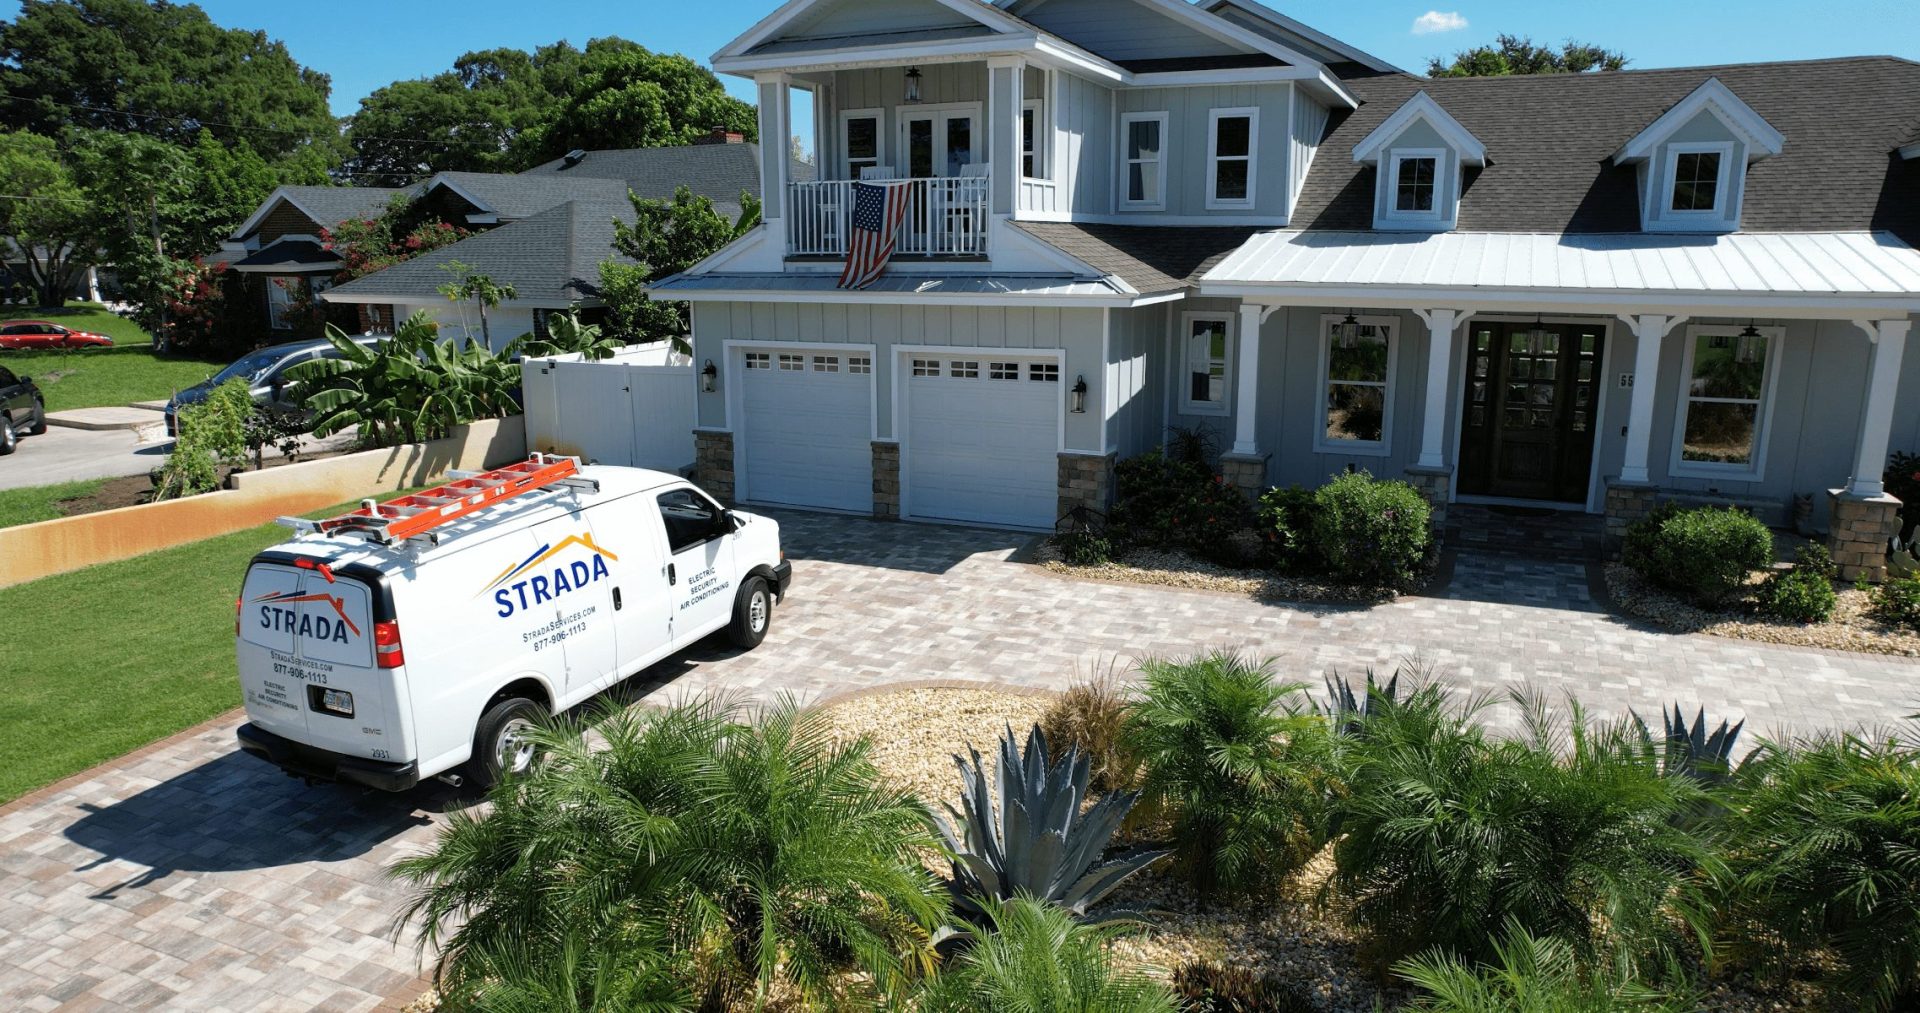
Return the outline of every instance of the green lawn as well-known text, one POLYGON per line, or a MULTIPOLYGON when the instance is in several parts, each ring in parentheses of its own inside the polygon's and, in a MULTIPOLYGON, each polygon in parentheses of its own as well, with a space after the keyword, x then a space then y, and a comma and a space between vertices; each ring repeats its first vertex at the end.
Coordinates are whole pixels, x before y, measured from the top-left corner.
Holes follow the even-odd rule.
MULTIPOLYGON (((286 529, 271 524, 122 561, 0 589, 0 774, 0 803, 242 705, 234 661, 234 600, 247 561, 258 551, 291 537, 286 529)), ((328 516, 351 508, 345 505, 312 516, 328 516)))
POLYGON ((176 390, 194 385, 225 366, 228 362, 155 355, 148 334, 132 322, 119 317, 94 304, 75 303, 60 311, 9 311, 4 319, 48 319, 73 328, 93 331, 114 338, 116 346, 110 349, 48 350, 0 350, 0 365, 19 375, 32 377, 44 394, 49 410, 125 405, 135 401, 166 398, 176 390))
POLYGON ((108 310, 100 304, 80 301, 74 301, 59 309, 26 309, 10 308, 0 313, 0 323, 10 320, 48 320, 73 329, 101 334, 113 339, 116 347, 135 346, 151 346, 151 335, 137 324, 108 310))
POLYGON ((65 516, 56 504, 63 500, 90 496, 104 484, 105 479, 95 479, 16 489, 0 490, 0 528, 39 522, 65 516))

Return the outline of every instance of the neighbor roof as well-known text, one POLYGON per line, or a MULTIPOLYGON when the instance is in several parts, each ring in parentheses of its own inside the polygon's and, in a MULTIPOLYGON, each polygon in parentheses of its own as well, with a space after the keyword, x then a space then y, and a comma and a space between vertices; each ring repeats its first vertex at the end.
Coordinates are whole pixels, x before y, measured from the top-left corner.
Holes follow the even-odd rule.
POLYGON ((339 256, 316 241, 300 239, 283 239, 229 265, 234 270, 267 272, 293 270, 312 270, 335 267, 341 263, 339 256))
POLYGON ((1116 276, 1140 293, 1150 295, 1184 290, 1197 283, 1197 278, 1246 242, 1260 230, 1249 227, 1166 227, 1017 222, 1017 227, 1107 276, 1116 276))
MULTIPOLYGON (((712 201, 719 212, 732 219, 741 212, 740 195, 744 192, 757 195, 760 190, 760 145, 751 143, 737 144, 712 144, 674 147, 588 151, 577 163, 569 165, 563 157, 525 171, 521 177, 591 177, 622 180, 634 194, 647 199, 671 199, 677 185, 686 185, 712 201)), ((795 161, 792 168, 793 180, 813 179, 813 166, 795 161)))
POLYGON ((1423 89, 1493 151, 1494 165, 1467 175, 1458 228, 1466 232, 1575 233, 1635 232, 1642 228, 1633 168, 1608 161, 1622 145, 1715 77, 1787 138, 1781 154, 1750 166, 1740 227, 1747 232, 1822 232, 1886 230, 1920 244, 1920 200, 1890 184, 1890 154, 1909 132, 1920 93, 1920 65, 1888 56, 1832 60, 1566 75, 1426 79, 1397 74, 1348 80, 1363 106, 1335 122, 1309 172, 1293 221, 1295 229, 1364 231, 1372 228, 1375 168, 1324 155, 1349 149, 1423 89))
POLYGON ((321 227, 330 228, 350 219, 373 217, 378 214, 395 195, 416 192, 418 187, 403 188, 314 186, 282 186, 273 192, 248 219, 231 234, 231 238, 240 239, 250 234, 274 207, 283 200, 291 204, 321 227))
POLYGON ((480 204, 483 208, 505 220, 523 219, 575 200, 611 202, 625 197, 626 184, 616 178, 575 177, 447 171, 436 174, 426 185, 446 184, 480 204))

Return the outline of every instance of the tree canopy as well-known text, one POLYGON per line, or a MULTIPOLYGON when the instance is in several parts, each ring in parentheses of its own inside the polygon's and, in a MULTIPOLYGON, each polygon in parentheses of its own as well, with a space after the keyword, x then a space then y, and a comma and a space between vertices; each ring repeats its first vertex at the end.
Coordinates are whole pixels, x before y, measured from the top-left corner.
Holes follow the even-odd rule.
POLYGON ((1471 77, 1573 73, 1623 70, 1630 61, 1624 54, 1597 46, 1569 40, 1556 49, 1535 44, 1530 37, 1502 34, 1497 36, 1496 43, 1456 52, 1450 62, 1438 57, 1430 59, 1428 71, 1429 77, 1471 77))
POLYGON ((690 305, 683 302, 653 302, 644 291, 646 285, 679 273, 717 252, 758 224, 762 208, 756 195, 741 193, 742 215, 731 223, 715 209, 711 200, 680 185, 671 202, 645 199, 629 193, 636 220, 632 225, 616 220, 613 249, 632 262, 611 258, 600 263, 600 294, 608 309, 608 331, 626 344, 670 340, 682 351, 687 351, 685 337, 691 332, 690 305))
POLYGON ((754 107, 729 97, 716 76, 681 55, 656 54, 629 40, 611 37, 591 40, 582 51, 563 41, 528 51, 505 48, 466 53, 448 70, 428 78, 395 82, 370 94, 351 118, 346 138, 352 152, 349 168, 365 182, 395 185, 443 170, 517 172, 562 155, 573 148, 601 149, 685 144, 718 125, 753 136, 758 125, 754 107))
POLYGON ((262 32, 219 27, 197 5, 137 0, 22 0, 19 16, 0 25, 0 126, 54 137, 71 128, 143 133, 187 147, 207 130, 228 147, 243 141, 268 161, 313 158, 316 147, 323 167, 336 162, 337 124, 328 107, 329 77, 297 63, 283 44, 262 32))

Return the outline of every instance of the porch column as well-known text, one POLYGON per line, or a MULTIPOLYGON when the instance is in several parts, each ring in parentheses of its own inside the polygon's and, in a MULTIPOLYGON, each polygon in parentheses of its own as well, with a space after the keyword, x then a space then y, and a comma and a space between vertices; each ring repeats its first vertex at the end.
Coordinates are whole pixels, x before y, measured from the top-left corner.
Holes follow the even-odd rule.
POLYGON ((1891 319, 1876 321, 1855 321, 1872 343, 1866 402, 1857 454, 1847 491, 1849 495, 1864 498, 1878 497, 1884 493, 1883 476, 1887 461, 1894 408, 1905 347, 1911 326, 1909 319, 1891 319))
POLYGON ((997 215, 1010 215, 1015 211, 1021 167, 1023 93, 1025 63, 1017 58, 996 58, 989 61, 990 99, 987 128, 990 134, 987 150, 990 167, 990 211, 997 215))
POLYGON ((1444 439, 1451 386, 1450 374, 1453 332, 1462 315, 1452 308, 1415 311, 1428 323, 1429 341, 1422 441, 1418 468, 1441 468, 1445 466, 1444 439))
POLYGON ((1268 455, 1262 454, 1258 446, 1260 345, 1264 322, 1281 307, 1242 302, 1239 309, 1234 401, 1235 430, 1232 451, 1222 457, 1223 478, 1251 496, 1258 497, 1266 489, 1268 455))
POLYGON ((1619 478, 1622 483, 1649 484, 1650 441, 1658 379, 1658 367, 1663 340, 1685 317, 1655 314, 1621 318, 1632 327, 1636 337, 1636 352, 1624 462, 1619 478))
POLYGON ((784 218, 784 203, 791 175, 791 82, 788 75, 781 73, 767 73, 755 75, 759 101, 759 120, 762 187, 762 219, 776 221, 784 218))

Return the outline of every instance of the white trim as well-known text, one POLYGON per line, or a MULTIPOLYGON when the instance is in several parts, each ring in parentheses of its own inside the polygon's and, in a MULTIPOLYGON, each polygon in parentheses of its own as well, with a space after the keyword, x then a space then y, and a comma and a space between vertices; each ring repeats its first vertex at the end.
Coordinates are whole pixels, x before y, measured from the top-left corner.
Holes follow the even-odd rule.
MULTIPOLYGON (((1161 211, 1165 209, 1168 180, 1170 131, 1170 114, 1166 111, 1118 113, 1116 140, 1117 169, 1115 183, 1115 208, 1136 211, 1161 211), (1140 122, 1152 122, 1157 124, 1159 130, 1156 179, 1158 186, 1153 199, 1131 200, 1127 196, 1130 192, 1130 170, 1135 160, 1128 158, 1128 137, 1131 125, 1140 122)), ((1139 163, 1144 164, 1149 160, 1141 159, 1139 163)))
POLYGON ((1920 313, 1920 295, 1693 292, 1645 290, 1476 287, 1378 286, 1363 284, 1213 281, 1202 280, 1197 294, 1204 297, 1263 299, 1298 303, 1319 299, 1318 305, 1368 305, 1382 308, 1411 309, 1449 303, 1477 304, 1508 312, 1615 313, 1825 319, 1836 317, 1920 313))
MULTIPOLYGON (((1048 308, 1128 308, 1178 300, 1186 297, 1184 292, 1146 294, 1116 292, 1107 296, 1041 296, 1027 297, 1012 293, 931 294, 911 291, 891 292, 856 291, 793 291, 754 289, 729 290, 709 289, 693 292, 669 290, 654 291, 654 297, 663 301, 689 302, 878 304, 1048 308)), ((392 297, 382 297, 351 301, 382 302, 392 301, 392 297)), ((530 305, 524 299, 517 305, 530 305)))
MULTIPOLYGON (((747 472, 743 466, 746 438, 743 393, 744 355, 747 350, 815 350, 865 353, 870 359, 878 359, 877 345, 871 344, 739 339, 722 340, 721 353, 726 371, 721 378, 726 425, 718 430, 733 433, 735 500, 750 503, 747 472)), ((878 365, 875 361, 873 371, 868 374, 870 419, 869 442, 880 440, 877 381, 878 365)))
POLYGON ((1206 161, 1206 209, 1211 210, 1250 210, 1257 206, 1258 188, 1260 108, 1254 107, 1228 107, 1210 109, 1206 161), (1224 118, 1243 118, 1248 119, 1248 150, 1245 156, 1227 156, 1235 160, 1244 160, 1247 168, 1246 197, 1239 199, 1225 199, 1217 196, 1218 172, 1222 157, 1219 153, 1219 123, 1224 118))
POLYGON ((1215 417, 1227 417, 1233 414, 1238 343, 1238 314, 1230 310, 1215 311, 1188 311, 1180 314, 1180 329, 1172 336, 1174 346, 1170 373, 1173 381, 1176 413, 1183 415, 1215 417), (1186 381, 1189 377, 1189 344, 1193 336, 1193 324, 1200 321, 1225 323, 1225 346, 1222 361, 1222 398, 1218 404, 1192 401, 1186 381))
POLYGON ((1353 147, 1352 154, 1355 164, 1371 164, 1380 161, 1383 151, 1416 120, 1425 120, 1459 156, 1464 163, 1479 166, 1487 163, 1487 152, 1484 144, 1424 90, 1410 99, 1353 147))
MULTIPOLYGON (((1446 214, 1450 189, 1449 183, 1458 179, 1459 174, 1448 148, 1392 148, 1385 160, 1379 178, 1384 189, 1381 212, 1376 216, 1376 228, 1404 228, 1424 230, 1451 230, 1456 219, 1446 214), (1428 159, 1434 162, 1432 206, 1430 211, 1412 211, 1398 209, 1399 176, 1404 162, 1428 159)), ((1457 198, 1452 205, 1457 209, 1457 198)))
MULTIPOLYGON (((1673 478, 1721 479, 1731 481, 1758 482, 1763 480, 1780 368, 1785 349, 1786 328, 1778 326, 1756 327, 1768 343, 1760 396, 1757 400, 1752 455, 1747 464, 1689 461, 1683 459, 1687 417, 1694 397, 1691 393, 1695 353, 1700 338, 1724 334, 1737 340, 1741 325, 1717 325, 1695 324, 1686 329, 1678 378, 1667 472, 1673 478)), ((1706 398, 1715 403, 1746 403, 1745 398, 1706 398)))
MULTIPOLYGON (((1404 335, 1398 331, 1404 319, 1396 316, 1355 314, 1361 326, 1387 327, 1388 358, 1381 387, 1383 394, 1383 415, 1380 441, 1337 440, 1326 437, 1329 377, 1331 342, 1328 326, 1344 320, 1345 314, 1321 314, 1316 332, 1318 363, 1316 373, 1317 391, 1314 398, 1316 413, 1313 425, 1313 449, 1318 454, 1387 457, 1391 455, 1395 403, 1397 362, 1404 335)), ((1362 385, 1373 386, 1373 381, 1364 381, 1362 385)))
POLYGON ((1402 69, 1252 0, 1212 0, 1202 6, 1207 12, 1218 16, 1221 8, 1231 6, 1281 29, 1301 36, 1307 40, 1335 52, 1379 73, 1406 73, 1402 69))
MULTIPOLYGON (((845 109, 838 111, 838 133, 835 151, 838 162, 836 169, 849 179, 860 179, 851 167, 849 148, 850 138, 849 129, 851 120, 872 118, 875 122, 875 166, 880 167, 890 167, 886 137, 886 111, 882 106, 869 108, 845 109)), ((816 161, 820 161, 817 154, 816 161)))
POLYGON ((1657 177, 1661 182, 1660 187, 1645 203, 1646 212, 1645 228, 1651 232, 1724 232, 1737 230, 1743 199, 1745 166, 1739 166, 1737 176, 1734 156, 1735 144, 1727 141, 1673 142, 1666 146, 1663 166, 1657 177), (1717 153, 1719 159, 1714 206, 1708 209, 1681 210, 1673 207, 1679 159, 1683 154, 1717 153))
POLYGON ((1712 111, 1734 134, 1748 144, 1750 158, 1779 155, 1787 139, 1716 77, 1709 79, 1669 109, 1623 145, 1612 157, 1616 165, 1652 157, 1665 139, 1704 110, 1712 111))
MULTIPOLYGON (((790 0, 728 43, 713 55, 711 62, 717 65, 723 58, 741 55, 772 37, 823 0, 790 0)), ((1026 33, 1027 27, 990 4, 968 2, 968 0, 933 0, 938 3, 969 19, 1001 32, 1026 33)))
POLYGON ((1014 220, 1053 223, 1082 223, 1124 225, 1144 227, 1226 226, 1247 226, 1281 230, 1289 226, 1286 216, 1213 214, 1205 215, 1169 215, 1162 213, 1150 214, 1143 210, 1124 213, 1054 212, 1024 211, 1015 213, 1014 220))

